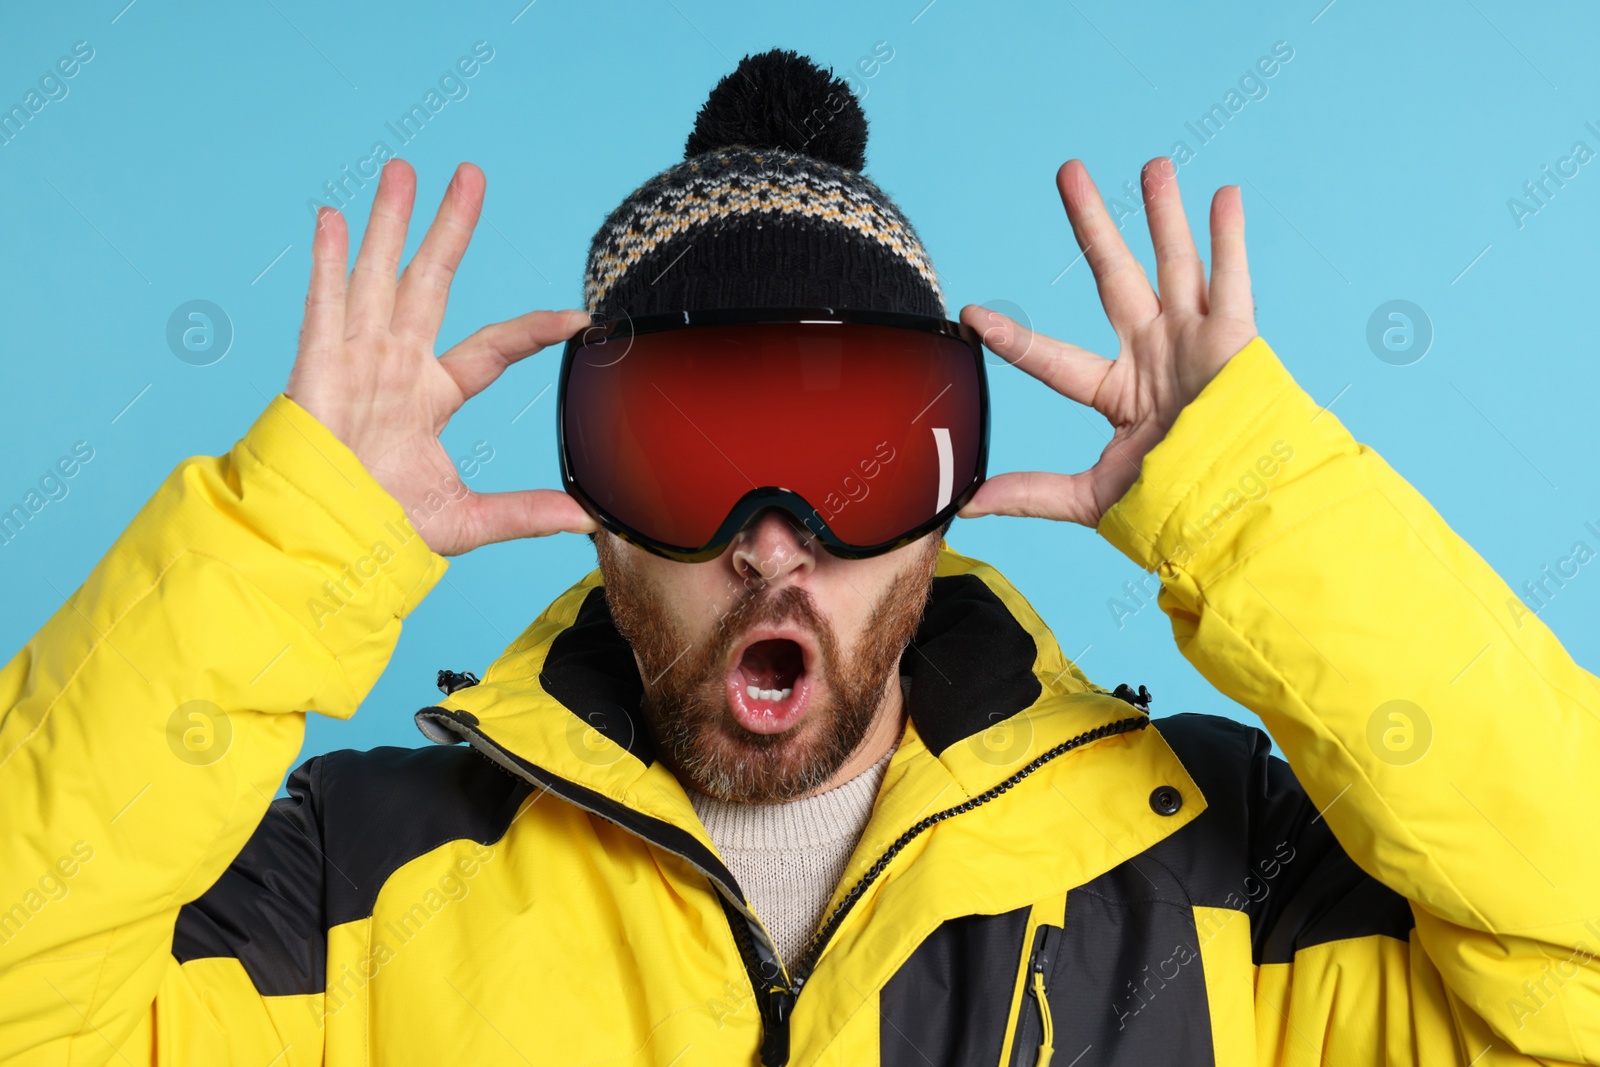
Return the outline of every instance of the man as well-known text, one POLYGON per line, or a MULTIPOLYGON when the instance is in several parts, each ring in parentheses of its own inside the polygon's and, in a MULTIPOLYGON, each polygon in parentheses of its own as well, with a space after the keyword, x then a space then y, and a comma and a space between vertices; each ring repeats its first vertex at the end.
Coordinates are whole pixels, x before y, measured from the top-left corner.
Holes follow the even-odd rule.
POLYGON ((436 359, 432 344, 484 193, 482 173, 462 165, 418 253, 396 282, 415 186, 409 166, 387 165, 348 285, 345 220, 320 213, 304 329, 288 387, 228 455, 183 462, 81 587, 5 670, 0 783, 7 819, 0 892, 0 1058, 9 1063, 1000 1063, 1600 1063, 1600 872, 1594 838, 1597 685, 1537 619, 1505 612, 1511 592, 1410 486, 1299 389, 1255 330, 1237 186, 1215 195, 1208 284, 1166 160, 1147 165, 1143 192, 1159 270, 1153 291, 1076 160, 1057 174, 1063 202, 1121 346, 1113 362, 969 305, 954 326, 917 233, 862 170, 866 123, 844 86, 792 53, 750 57, 712 93, 680 162, 633 193, 595 235, 581 312, 536 312, 483 329, 436 359), (1030 515, 1091 526, 1160 580, 1180 648, 1219 690, 1261 714, 1295 768, 1272 756, 1264 733, 1209 715, 1148 720, 1148 691, 1092 684, 999 572, 942 544, 956 513, 1030 515), (300 748, 306 711, 348 718, 386 665, 404 619, 459 554, 486 543, 561 531, 592 534, 601 567, 552 603, 482 677, 441 671, 442 700, 417 715, 436 747, 329 753, 299 767, 282 802, 268 799, 300 748), (437 438, 450 416, 512 362, 571 337, 562 386, 563 491, 466 494, 437 438), (1113 442, 1087 473, 983 476, 980 332, 993 352, 1112 422, 1113 442), (858 436, 875 448, 840 472, 807 459, 858 436), (904 388, 852 393, 869 372, 904 388))

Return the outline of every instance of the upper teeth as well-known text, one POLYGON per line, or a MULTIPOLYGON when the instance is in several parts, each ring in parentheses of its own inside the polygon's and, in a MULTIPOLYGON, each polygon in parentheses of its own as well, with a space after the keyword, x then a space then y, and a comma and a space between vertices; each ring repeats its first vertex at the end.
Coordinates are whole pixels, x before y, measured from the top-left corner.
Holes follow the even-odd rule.
POLYGON ((776 702, 786 700, 792 693, 792 686, 780 689, 763 689, 753 685, 748 685, 746 691, 749 698, 776 702))

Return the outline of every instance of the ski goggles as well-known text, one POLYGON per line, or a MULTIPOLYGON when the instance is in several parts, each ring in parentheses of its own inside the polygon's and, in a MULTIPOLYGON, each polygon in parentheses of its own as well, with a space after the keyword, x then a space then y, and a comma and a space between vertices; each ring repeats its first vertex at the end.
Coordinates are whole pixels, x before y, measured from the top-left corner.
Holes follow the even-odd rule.
POLYGON ((939 527, 965 505, 985 478, 989 431, 988 395, 981 341, 976 331, 960 322, 912 314, 836 309, 752 309, 678 312, 595 324, 567 340, 558 380, 558 434, 563 486, 603 528, 657 555, 683 562, 702 562, 722 553, 739 531, 767 509, 782 509, 835 556, 860 559, 892 551, 939 527))

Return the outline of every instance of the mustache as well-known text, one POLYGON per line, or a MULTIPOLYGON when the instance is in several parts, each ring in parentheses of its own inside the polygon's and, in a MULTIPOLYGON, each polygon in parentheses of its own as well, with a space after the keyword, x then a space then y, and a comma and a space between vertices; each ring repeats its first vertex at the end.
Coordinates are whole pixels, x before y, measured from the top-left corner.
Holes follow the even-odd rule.
POLYGON ((713 647, 713 659, 723 661, 744 636, 756 628, 793 622, 812 632, 825 654, 831 654, 833 645, 831 628, 809 593, 800 587, 787 586, 770 595, 758 590, 748 592, 718 620, 718 635, 713 647))

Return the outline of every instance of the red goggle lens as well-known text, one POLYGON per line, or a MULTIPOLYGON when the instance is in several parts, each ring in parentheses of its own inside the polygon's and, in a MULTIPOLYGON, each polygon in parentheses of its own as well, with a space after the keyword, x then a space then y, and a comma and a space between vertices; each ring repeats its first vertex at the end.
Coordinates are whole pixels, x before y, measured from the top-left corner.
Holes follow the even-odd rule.
POLYGON ((707 545, 745 494, 768 487, 796 492, 814 509, 800 517, 816 532, 821 521, 847 546, 871 547, 895 540, 931 519, 981 475, 985 424, 981 358, 967 342, 931 331, 854 323, 762 323, 742 325, 702 325, 642 334, 579 347, 571 354, 564 383, 562 433, 571 478, 600 509, 647 538, 683 549, 707 545))

